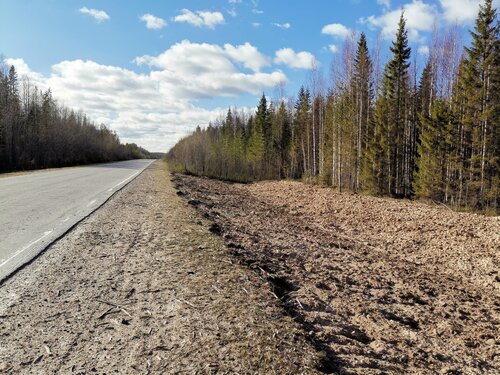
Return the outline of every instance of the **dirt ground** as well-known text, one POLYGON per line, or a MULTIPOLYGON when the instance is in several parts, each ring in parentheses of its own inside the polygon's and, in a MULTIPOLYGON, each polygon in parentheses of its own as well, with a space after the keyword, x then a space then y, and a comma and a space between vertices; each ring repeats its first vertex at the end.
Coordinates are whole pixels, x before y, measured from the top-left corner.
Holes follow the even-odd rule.
POLYGON ((318 373, 327 357, 316 350, 299 324, 286 314, 264 278, 236 261, 219 237, 209 231, 211 224, 177 195, 163 162, 156 162, 102 207, 51 247, 36 260, 0 286, 0 373, 29 374, 73 373, 126 374, 168 373, 205 374, 217 373, 266 374, 318 373))
POLYGON ((174 175, 179 193, 207 219, 213 222, 212 230, 221 234, 236 258, 270 281, 288 314, 302 325, 310 340, 327 354, 327 371, 348 374, 500 374, 499 299, 500 274, 500 218, 453 212, 442 206, 433 207, 422 203, 336 193, 330 189, 293 182, 265 182, 242 185, 189 176, 174 175))

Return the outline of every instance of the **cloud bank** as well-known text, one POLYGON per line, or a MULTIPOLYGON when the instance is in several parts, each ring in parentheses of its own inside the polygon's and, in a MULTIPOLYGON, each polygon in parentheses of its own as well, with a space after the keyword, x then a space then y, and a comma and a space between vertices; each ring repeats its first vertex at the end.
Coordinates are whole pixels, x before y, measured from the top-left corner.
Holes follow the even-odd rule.
POLYGON ((280 69, 273 69, 267 72, 261 70, 271 67, 271 60, 249 43, 238 45, 227 44, 222 45, 203 43, 195 43, 185 40, 171 46, 161 54, 154 56, 139 56, 134 60, 136 64, 148 67, 148 73, 139 73, 120 67, 100 64, 89 60, 79 60, 63 61, 52 66, 50 75, 45 76, 31 70, 23 59, 5 59, 6 64, 15 66, 20 77, 27 76, 33 84, 44 90, 50 88, 55 98, 61 103, 76 110, 82 110, 98 123, 103 123, 115 130, 123 142, 135 142, 152 151, 165 151, 174 145, 177 141, 200 125, 204 126, 224 112, 225 108, 202 108, 197 105, 198 100, 224 96, 231 97, 247 94, 258 95, 264 91, 287 81, 286 75, 280 69))

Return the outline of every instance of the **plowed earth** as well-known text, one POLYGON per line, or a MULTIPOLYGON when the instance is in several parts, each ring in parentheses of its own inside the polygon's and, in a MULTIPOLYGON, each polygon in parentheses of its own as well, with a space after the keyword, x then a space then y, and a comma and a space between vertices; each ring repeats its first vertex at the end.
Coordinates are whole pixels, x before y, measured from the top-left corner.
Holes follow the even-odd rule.
POLYGON ((337 193, 330 189, 293 182, 264 182, 244 185, 175 174, 174 179, 180 194, 207 219, 212 221, 212 231, 221 234, 234 256, 270 282, 288 314, 301 324, 311 342, 328 356, 324 371, 349 374, 500 374, 499 320, 500 218, 453 212, 444 207, 434 207, 421 203, 337 193))

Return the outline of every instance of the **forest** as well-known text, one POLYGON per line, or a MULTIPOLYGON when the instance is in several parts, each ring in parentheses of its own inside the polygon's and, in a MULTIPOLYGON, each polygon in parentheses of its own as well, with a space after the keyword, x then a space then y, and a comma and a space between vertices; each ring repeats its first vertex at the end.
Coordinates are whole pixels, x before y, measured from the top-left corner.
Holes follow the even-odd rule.
POLYGON ((230 108, 225 117, 203 129, 199 127, 190 135, 179 141, 166 156, 174 167, 187 173, 243 182, 270 179, 301 179, 307 182, 322 184, 344 191, 400 198, 423 198, 459 209, 491 210, 498 213, 500 205, 500 145, 499 26, 496 11, 491 0, 485 0, 476 19, 469 46, 463 47, 457 28, 452 26, 444 30, 435 30, 429 55, 424 67, 419 70, 409 44, 404 13, 400 18, 398 30, 391 45, 389 61, 381 68, 380 47, 369 50, 365 34, 347 38, 340 55, 332 65, 332 83, 327 85, 322 74, 313 67, 307 84, 300 89, 296 99, 285 99, 281 94, 271 101, 263 94, 255 113, 230 108))
POLYGON ((149 157, 149 152, 133 143, 123 145, 115 132, 109 129, 104 125, 96 125, 83 113, 74 111, 59 105, 54 99, 50 90, 42 91, 31 84, 28 77, 20 81, 14 66, 0 68, 0 172, 67 166, 141 158, 149 157))

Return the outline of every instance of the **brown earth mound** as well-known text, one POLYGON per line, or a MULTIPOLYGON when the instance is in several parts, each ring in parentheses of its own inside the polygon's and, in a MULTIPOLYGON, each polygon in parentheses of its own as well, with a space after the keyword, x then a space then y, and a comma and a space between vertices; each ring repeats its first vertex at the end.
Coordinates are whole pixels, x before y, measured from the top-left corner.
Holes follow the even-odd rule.
POLYGON ((287 312, 304 327, 310 340, 329 357, 325 371, 359 374, 376 374, 391 373, 500 374, 499 307, 499 279, 500 219, 453 212, 443 207, 433 207, 420 203, 336 193, 332 190, 293 182, 266 182, 244 185, 182 175, 174 175, 179 193, 212 222, 212 231, 223 235, 227 245, 240 260, 268 279, 287 312))

